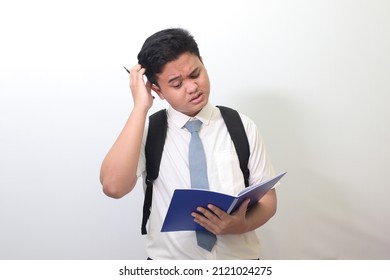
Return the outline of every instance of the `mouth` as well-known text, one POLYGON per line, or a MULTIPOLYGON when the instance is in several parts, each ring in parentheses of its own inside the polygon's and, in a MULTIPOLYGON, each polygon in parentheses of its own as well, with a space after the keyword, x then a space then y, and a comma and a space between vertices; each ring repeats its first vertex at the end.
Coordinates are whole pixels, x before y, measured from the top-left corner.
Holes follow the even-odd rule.
POLYGON ((195 103, 196 104, 200 103, 203 99, 203 93, 201 92, 197 93, 190 99, 191 104, 192 103, 195 103))

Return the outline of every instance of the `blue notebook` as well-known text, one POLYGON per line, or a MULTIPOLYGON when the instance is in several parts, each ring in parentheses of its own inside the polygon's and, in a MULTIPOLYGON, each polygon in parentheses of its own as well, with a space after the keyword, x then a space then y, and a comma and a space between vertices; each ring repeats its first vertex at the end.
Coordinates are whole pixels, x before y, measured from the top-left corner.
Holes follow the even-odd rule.
POLYGON ((207 204, 212 204, 220 208, 230 214, 236 210, 246 198, 250 198, 250 202, 248 208, 259 201, 286 173, 286 171, 270 179, 244 189, 236 196, 229 195, 213 191, 201 189, 176 189, 173 195, 161 230, 162 232, 177 231, 182 231, 205 230, 203 227, 193 221, 192 212, 197 212, 196 208, 200 206, 207 208, 207 204))

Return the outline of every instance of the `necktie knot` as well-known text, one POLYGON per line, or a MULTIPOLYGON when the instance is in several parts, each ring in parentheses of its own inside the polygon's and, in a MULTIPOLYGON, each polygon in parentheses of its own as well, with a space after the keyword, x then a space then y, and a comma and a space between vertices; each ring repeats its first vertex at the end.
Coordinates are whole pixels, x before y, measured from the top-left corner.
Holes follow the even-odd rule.
POLYGON ((185 127, 190 133, 197 132, 199 131, 202 124, 202 122, 200 120, 196 119, 189 121, 184 125, 185 127))

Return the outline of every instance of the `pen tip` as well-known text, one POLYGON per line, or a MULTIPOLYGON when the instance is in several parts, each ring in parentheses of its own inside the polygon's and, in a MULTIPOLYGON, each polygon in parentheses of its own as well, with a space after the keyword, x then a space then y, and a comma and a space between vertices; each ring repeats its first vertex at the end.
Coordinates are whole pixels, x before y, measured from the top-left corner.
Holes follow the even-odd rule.
POLYGON ((130 71, 124 66, 123 67, 130 75, 130 71))

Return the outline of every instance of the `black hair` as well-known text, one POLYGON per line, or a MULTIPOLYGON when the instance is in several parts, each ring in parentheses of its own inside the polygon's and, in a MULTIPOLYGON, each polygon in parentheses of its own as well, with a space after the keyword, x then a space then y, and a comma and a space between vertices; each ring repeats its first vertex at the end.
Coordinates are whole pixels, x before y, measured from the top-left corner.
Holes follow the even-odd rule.
POLYGON ((190 53, 200 57, 198 46, 192 35, 187 30, 180 28, 170 28, 168 29, 162 30, 152 35, 146 39, 138 55, 138 62, 142 67, 146 69, 145 74, 150 82, 157 85, 157 74, 161 73, 163 67, 168 63, 175 60, 184 53, 190 53))

